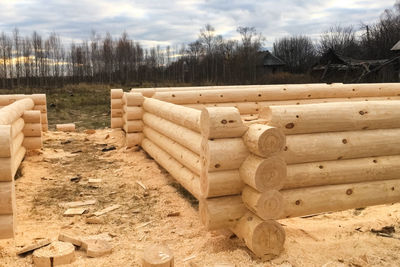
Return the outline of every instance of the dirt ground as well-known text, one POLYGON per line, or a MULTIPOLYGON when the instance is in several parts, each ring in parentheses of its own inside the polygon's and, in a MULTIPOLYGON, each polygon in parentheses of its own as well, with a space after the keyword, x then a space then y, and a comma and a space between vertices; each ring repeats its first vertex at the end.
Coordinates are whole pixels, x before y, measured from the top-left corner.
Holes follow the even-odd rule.
POLYGON ((49 132, 45 134, 44 148, 39 152, 29 153, 22 165, 19 177, 16 181, 17 209, 17 230, 15 240, 0 240, 0 267, 32 266, 32 255, 22 257, 16 256, 17 248, 38 238, 50 238, 55 240, 60 232, 72 231, 83 236, 106 233, 112 238, 113 252, 109 255, 98 258, 88 258, 83 251, 77 251, 77 260, 69 266, 140 266, 140 259, 144 246, 155 243, 163 243, 169 246, 174 253, 177 266, 213 266, 217 263, 231 263, 239 266, 400 266, 400 204, 387 205, 327 214, 306 218, 294 218, 280 221, 286 230, 287 238, 283 254, 272 261, 263 262, 254 257, 243 242, 226 231, 216 232, 207 232, 201 224, 198 217, 198 203, 143 151, 136 149, 125 149, 122 145, 122 132, 114 130, 97 130, 95 134, 49 132), (64 208, 59 205, 65 202, 86 200, 96 199, 97 203, 89 208, 89 213, 72 217, 63 217, 64 208), (100 216, 100 224, 87 224, 86 218, 92 216, 93 212, 116 204, 121 205, 118 209, 100 216), (385 226, 394 226, 396 233, 376 235, 369 230, 380 229, 385 226), (102 179, 100 187, 93 187, 87 183, 90 178, 102 179), (105 152, 101 150, 115 146, 115 150, 105 152), (146 191, 140 184, 145 185, 146 191))

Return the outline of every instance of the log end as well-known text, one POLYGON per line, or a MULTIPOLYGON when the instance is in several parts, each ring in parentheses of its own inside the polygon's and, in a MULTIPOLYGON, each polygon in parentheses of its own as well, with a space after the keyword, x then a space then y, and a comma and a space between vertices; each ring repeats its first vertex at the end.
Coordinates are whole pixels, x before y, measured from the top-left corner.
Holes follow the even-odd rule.
POLYGON ((163 245, 152 245, 144 249, 144 251, 142 261, 142 266, 145 267, 154 267, 158 266, 173 267, 174 265, 174 257, 172 252, 167 246, 163 245))

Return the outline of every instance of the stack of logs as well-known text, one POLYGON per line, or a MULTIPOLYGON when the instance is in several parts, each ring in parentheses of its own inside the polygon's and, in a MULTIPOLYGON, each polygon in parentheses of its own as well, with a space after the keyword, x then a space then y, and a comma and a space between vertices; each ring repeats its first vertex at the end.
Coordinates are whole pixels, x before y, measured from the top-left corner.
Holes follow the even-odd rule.
POLYGON ((41 148, 42 143, 41 138, 41 112, 37 110, 32 110, 35 106, 34 101, 30 98, 24 98, 16 101, 11 104, 0 109, 0 239, 7 238, 11 238, 14 236, 15 218, 15 200, 14 177, 20 164, 25 156, 26 150, 41 148))
POLYGON ((126 134, 126 141, 125 145, 128 147, 132 147, 140 144, 143 138, 143 123, 142 119, 143 115, 143 109, 142 107, 144 99, 143 95, 139 93, 123 93, 123 111, 124 111, 122 119, 123 119, 123 129, 126 134))
POLYGON ((123 126, 123 105, 122 101, 123 95, 124 93, 122 89, 111 89, 111 97, 110 95, 111 103, 111 128, 122 128, 123 126))

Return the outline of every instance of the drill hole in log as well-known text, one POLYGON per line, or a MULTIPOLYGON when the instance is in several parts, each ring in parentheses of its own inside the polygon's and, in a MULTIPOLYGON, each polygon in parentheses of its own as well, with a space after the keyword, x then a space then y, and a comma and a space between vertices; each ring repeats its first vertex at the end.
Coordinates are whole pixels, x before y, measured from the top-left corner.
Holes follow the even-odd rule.
POLYGON ((296 115, 296 118, 299 118, 299 115, 296 115))
POLYGON ((288 150, 288 147, 286 145, 283 150, 286 151, 288 150))
POLYGON ((258 93, 258 97, 261 97, 263 95, 259 94, 258 93))
POLYGON ((375 158, 373 161, 373 163, 377 163, 378 162, 375 158))
POLYGON ((290 129, 294 128, 295 124, 294 126, 294 123, 289 123, 285 125, 285 128, 290 129))
POLYGON ((347 195, 351 195, 353 192, 353 190, 351 189, 347 189, 346 192, 347 195))
POLYGON ((221 166, 221 165, 217 163, 217 165, 216 163, 214 167, 216 168, 220 168, 221 166))
POLYGON ((175 94, 172 94, 172 97, 175 97, 175 94))
POLYGON ((301 200, 296 200, 295 203, 295 205, 300 205, 301 204, 301 200))
POLYGON ((223 124, 227 124, 227 120, 224 119, 220 122, 223 124))
POLYGON ((322 164, 321 166, 320 164, 319 169, 323 169, 324 168, 322 164))
POLYGON ((395 189, 395 187, 392 187, 391 190, 394 191, 395 189))
POLYGON ((347 144, 347 139, 342 139, 342 143, 345 144, 347 144))

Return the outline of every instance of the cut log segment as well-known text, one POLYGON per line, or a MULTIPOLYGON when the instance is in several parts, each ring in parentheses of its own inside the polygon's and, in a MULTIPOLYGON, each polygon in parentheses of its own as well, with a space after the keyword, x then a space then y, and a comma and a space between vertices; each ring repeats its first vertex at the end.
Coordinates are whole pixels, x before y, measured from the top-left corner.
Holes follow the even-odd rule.
POLYGON ((140 93, 145 97, 149 97, 149 98, 153 96, 156 90, 152 88, 138 88, 134 89, 131 89, 131 92, 140 93))
POLYGON ((366 102, 346 102, 303 105, 281 106, 273 106, 265 108, 260 112, 259 118, 267 120, 268 125, 280 128, 286 134, 296 134, 313 133, 362 130, 400 128, 400 101, 370 101, 366 102))
POLYGON ((40 123, 41 121, 42 115, 40 111, 32 110, 28 110, 26 111, 25 111, 22 117, 25 123, 40 123))
POLYGON ((26 123, 24 126, 23 131, 22 131, 24 136, 27 137, 38 137, 42 136, 42 125, 39 123, 26 123))
POLYGON ((285 136, 281 130, 277 128, 265 125, 259 124, 253 124, 249 126, 248 131, 243 135, 243 139, 246 145, 251 152, 261 157, 268 157, 282 151, 285 146, 286 141, 285 136))
POLYGON ((123 117, 124 111, 123 113, 123 109, 111 109, 111 116, 112 118, 119 117, 123 117))
POLYGON ((15 102, 7 106, 2 108, 0 111, 0 125, 10 125, 15 121, 21 117, 26 110, 31 110, 34 106, 32 99, 26 98, 27 99, 22 99, 15 102))
POLYGON ((317 162, 288 165, 287 168, 287 179, 285 180, 284 189, 290 189, 316 186, 342 184, 382 180, 399 179, 400 167, 400 158, 399 154, 394 156, 371 157, 365 158, 344 160, 317 162))
POLYGON ((134 120, 138 120, 142 119, 144 112, 144 111, 143 107, 140 107, 124 106, 123 111, 123 117, 124 121, 134 120))
POLYGON ((125 138, 125 146, 128 147, 133 147, 139 145, 141 145, 141 143, 144 138, 144 137, 143 133, 126 133, 125 138))
POLYGON ((111 99, 122 99, 123 95, 124 94, 123 89, 111 89, 110 92, 111 90, 110 94, 111 92, 111 99))
MULTIPOLYGON (((11 134, 12 129, 10 125, 0 125, 0 158, 6 158, 11 157, 12 153, 12 132, 11 134)), ((1 171, 1 167, 0 165, 0 169, 1 171)), ((1 177, 1 172, 0 175, 1 177)))
POLYGON ((240 177, 245 183, 260 192, 263 192, 269 190, 281 190, 286 182, 287 170, 285 161, 279 156, 272 156, 268 158, 261 158, 255 155, 250 154, 239 168, 240 177))
POLYGON ((240 194, 244 186, 244 184, 239 174, 238 170, 229 170, 225 171, 210 172, 201 177, 201 186, 202 194, 203 198, 207 198, 225 196, 236 195, 240 194))
POLYGON ((268 220, 264 221, 254 214, 249 211, 246 215, 241 218, 236 226, 232 230, 239 238, 243 239, 248 248, 257 256, 262 258, 264 260, 268 260, 277 257, 284 249, 284 245, 286 236, 283 227, 277 222, 273 220, 268 220))
POLYGON ((211 108, 206 108, 201 111, 201 116, 200 120, 201 130, 203 136, 208 139, 217 138, 227 138, 240 137, 246 132, 248 127, 243 124, 239 111, 233 107, 225 107, 215 108, 209 107, 211 108))
POLYGON ((200 178, 173 158, 167 153, 157 146, 152 142, 148 139, 144 139, 142 142, 142 146, 145 151, 158 163, 170 173, 172 177, 173 177, 187 190, 195 197, 199 199, 201 195, 200 184, 200 178))
POLYGON ((75 261, 75 248, 73 244, 59 241, 54 241, 49 245, 34 251, 33 256, 33 262, 36 267, 51 267, 66 264, 70 264, 75 261))
POLYGON ((80 247, 82 244, 81 238, 79 237, 77 233, 68 232, 61 232, 63 233, 59 233, 58 240, 63 242, 67 242, 71 243, 76 246, 80 247))
POLYGON ((111 109, 122 109, 123 107, 123 100, 121 99, 111 99, 111 109))
POLYGON ((249 186, 245 186, 242 193, 242 199, 248 209, 255 213, 258 216, 264 220, 277 219, 281 218, 283 214, 284 204, 282 195, 276 190, 272 190, 266 191, 261 193, 250 187, 249 186))
POLYGON ((41 112, 42 113, 47 113, 47 106, 45 105, 35 105, 33 108, 33 110, 36 110, 41 112))
POLYGON ((15 197, 14 186, 13 182, 0 182, 0 215, 14 214, 14 205, 15 197))
POLYGON ((95 257, 100 257, 111 253, 113 248, 111 244, 108 241, 104 240, 97 240, 93 239, 95 240, 86 240, 85 243, 87 247, 86 250, 87 256, 90 257, 94 258, 95 257))
POLYGON ((194 109, 176 105, 169 103, 150 98, 146 98, 143 104, 145 111, 184 127, 188 128, 193 131, 200 132, 200 118, 201 112, 194 109))
POLYGON ((142 267, 174 267, 174 256, 172 252, 167 246, 163 245, 152 245, 145 248, 143 254, 142 263, 142 267))
POLYGON ((200 134, 184 127, 173 123, 169 121, 156 116, 152 114, 146 112, 143 117, 143 121, 146 125, 180 144, 196 153, 196 154, 200 155, 202 138, 200 134))
POLYGON ((66 124, 57 124, 56 127, 57 131, 70 132, 75 132, 76 128, 74 123, 70 123, 66 124))
POLYGON ((155 144, 166 152, 170 155, 176 160, 194 173, 200 175, 201 166, 200 161, 200 157, 193 152, 167 137, 148 127, 145 127, 143 131, 144 135, 155 144))
POLYGON ((0 239, 6 239, 13 238, 14 236, 14 226, 15 228, 14 221, 14 215, 10 214, 11 215, 0 215, 0 239))
POLYGON ((35 105, 46 105, 47 103, 46 98, 46 94, 34 94, 30 95, 24 95, 27 97, 31 98, 34 102, 35 105))
POLYGON ((144 125, 142 120, 131 120, 133 121, 128 121, 124 124, 123 128, 126 133, 133 133, 142 132, 143 130, 144 125))
POLYGON ((209 230, 225 229, 230 228, 235 226, 240 219, 248 210, 245 206, 240 196, 224 196, 226 197, 221 197, 206 199, 201 199, 199 202, 199 214, 202 222, 205 227, 209 230))
POLYGON ((24 147, 28 150, 33 150, 42 148, 42 137, 25 137, 23 142, 22 145, 24 147))
POLYGON ((143 104, 144 98, 142 94, 140 93, 124 93, 123 97, 122 98, 122 103, 126 106, 142 106, 143 104))
POLYGON ((115 118, 111 118, 111 128, 122 128, 124 124, 124 122, 122 118, 118 118, 119 117, 115 118))
POLYGON ((308 215, 331 211, 338 211, 355 208, 399 202, 400 200, 400 180, 385 180, 378 181, 339 185, 323 186, 284 190, 280 192, 286 201, 283 218, 295 217, 308 215))
POLYGON ((378 130, 354 131, 325 133, 290 135, 286 137, 286 146, 282 154, 287 164, 303 163, 333 160, 359 158, 377 156, 400 155, 400 129, 380 129, 378 130))

